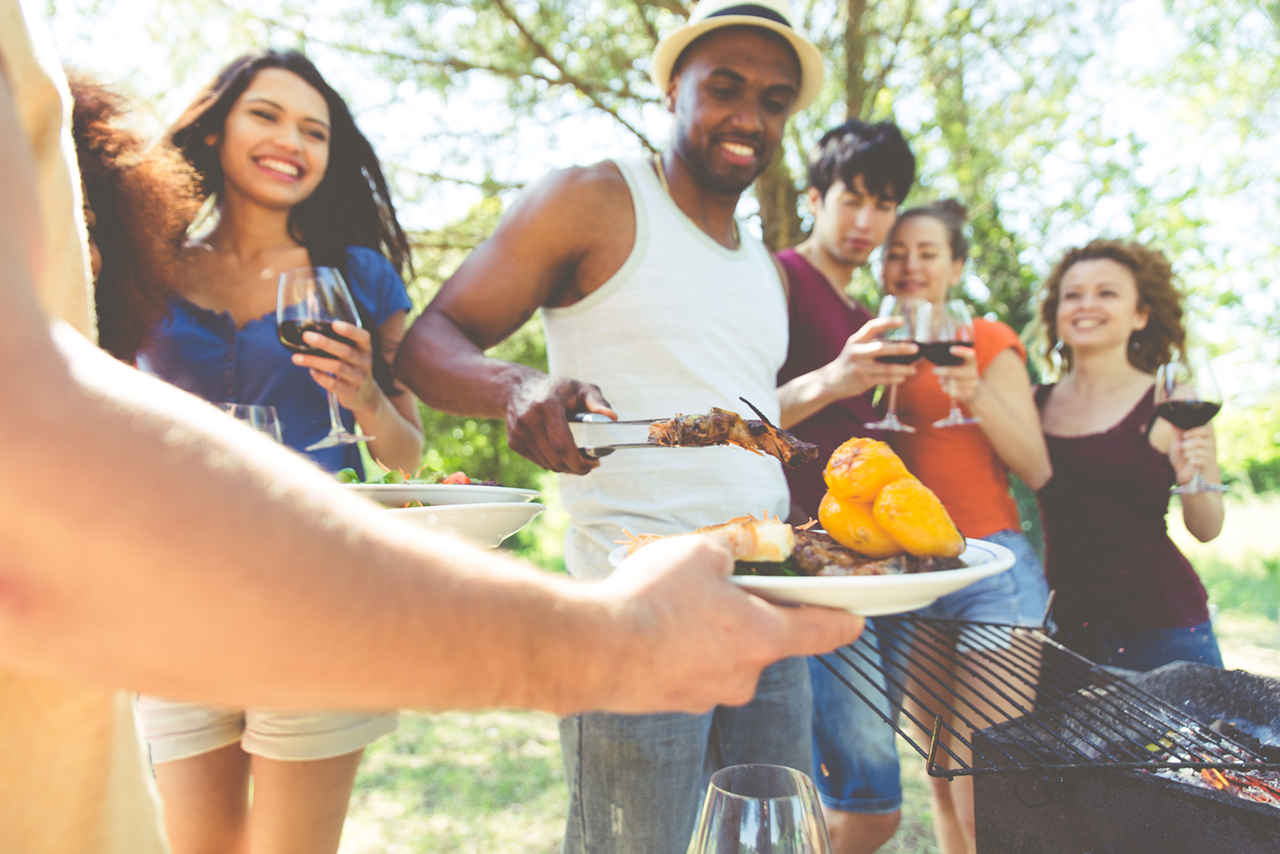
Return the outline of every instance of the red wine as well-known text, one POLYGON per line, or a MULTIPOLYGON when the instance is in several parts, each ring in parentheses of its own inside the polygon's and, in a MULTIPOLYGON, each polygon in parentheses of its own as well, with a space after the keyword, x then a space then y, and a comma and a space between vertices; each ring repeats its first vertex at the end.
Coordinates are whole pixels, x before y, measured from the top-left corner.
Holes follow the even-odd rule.
MULTIPOLYGON (((922 356, 924 350, 917 350, 917 352, 910 354, 881 356, 874 358, 876 362, 891 364, 899 364, 904 365, 913 363, 922 356)), ((903 341, 904 342, 890 342, 893 343, 916 343, 903 341)))
POLYGON ((1157 414, 1178 428, 1184 430, 1192 429, 1207 424, 1220 410, 1221 404, 1217 402, 1194 400, 1169 400, 1158 404, 1157 409, 1157 414))
POLYGON ((302 320, 287 320, 278 323, 278 337, 283 346, 295 353, 330 358, 335 358, 331 353, 306 345, 302 337, 304 332, 315 332, 342 343, 355 347, 355 342, 333 332, 331 321, 302 320))
POLYGON ((952 354, 949 349, 953 346, 961 346, 972 347, 972 343, 963 341, 946 341, 942 342, 932 342, 920 344, 921 351, 925 359, 939 366, 961 366, 964 362, 963 358, 952 354))

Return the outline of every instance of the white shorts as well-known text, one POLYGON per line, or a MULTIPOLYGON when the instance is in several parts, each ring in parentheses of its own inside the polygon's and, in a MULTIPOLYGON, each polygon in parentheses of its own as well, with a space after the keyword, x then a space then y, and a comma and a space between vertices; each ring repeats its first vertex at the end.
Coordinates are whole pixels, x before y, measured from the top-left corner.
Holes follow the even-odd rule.
POLYGON ((167 700, 141 695, 138 700, 138 712, 154 764, 186 759, 239 742, 245 752, 279 761, 309 761, 330 758, 355 752, 397 728, 397 713, 371 713, 246 710, 167 700))

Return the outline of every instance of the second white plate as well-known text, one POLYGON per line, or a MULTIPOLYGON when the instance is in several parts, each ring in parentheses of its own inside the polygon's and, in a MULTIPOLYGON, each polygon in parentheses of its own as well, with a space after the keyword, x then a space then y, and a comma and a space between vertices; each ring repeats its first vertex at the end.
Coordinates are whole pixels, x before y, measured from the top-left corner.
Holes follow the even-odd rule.
POLYGON ((497 486, 458 484, 406 484, 347 484, 346 488, 358 495, 389 507, 402 507, 410 501, 417 501, 430 506, 493 503, 531 502, 541 494, 536 490, 497 486))
MULTIPOLYGON (((730 581, 763 598, 781 604, 811 604, 843 609, 864 616, 880 616, 910 612, 929 606, 937 599, 982 579, 1009 570, 1015 562, 1014 554, 1003 546, 977 539, 967 539, 967 548, 959 557, 966 564, 964 568, 917 574, 841 577, 731 576, 730 581)), ((609 554, 610 563, 615 567, 625 559, 627 546, 623 545, 609 554)))

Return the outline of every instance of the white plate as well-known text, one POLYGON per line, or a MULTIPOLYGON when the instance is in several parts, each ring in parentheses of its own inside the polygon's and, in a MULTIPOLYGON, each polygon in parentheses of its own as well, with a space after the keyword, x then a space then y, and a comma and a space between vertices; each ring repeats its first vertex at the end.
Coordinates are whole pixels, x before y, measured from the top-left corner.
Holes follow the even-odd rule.
POLYGON ((401 507, 409 501, 417 501, 435 506, 442 505, 531 502, 541 494, 536 490, 496 486, 457 484, 407 484, 346 484, 346 488, 365 498, 390 507, 401 507))
POLYGON ((430 530, 455 534, 485 548, 495 548, 504 540, 522 528, 545 510, 545 506, 537 503, 516 502, 512 503, 492 503, 411 508, 394 508, 386 511, 400 519, 430 530))
MULTIPOLYGON (((977 539, 967 539, 968 546, 959 558, 966 564, 964 568, 917 574, 845 577, 732 576, 730 580, 761 597, 782 604, 812 604, 844 609, 863 616, 880 616, 914 611, 928 606, 941 596, 954 592, 979 580, 1008 570, 1015 562, 1014 554, 1003 546, 977 539)), ((610 564, 616 567, 626 556, 626 545, 609 553, 610 564)))

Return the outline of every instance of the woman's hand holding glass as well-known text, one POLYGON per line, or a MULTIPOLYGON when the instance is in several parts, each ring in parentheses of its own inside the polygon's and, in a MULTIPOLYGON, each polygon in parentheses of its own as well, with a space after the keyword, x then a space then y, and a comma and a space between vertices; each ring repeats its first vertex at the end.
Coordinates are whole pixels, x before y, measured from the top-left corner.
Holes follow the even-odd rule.
POLYGON ((294 353, 293 363, 309 369, 313 380, 328 392, 335 394, 341 406, 353 412, 358 418, 363 414, 375 412, 382 394, 373 376, 372 336, 368 330, 342 321, 334 321, 332 327, 334 333, 350 341, 350 345, 315 332, 303 332, 303 341, 310 347, 330 354, 332 358, 294 353))

